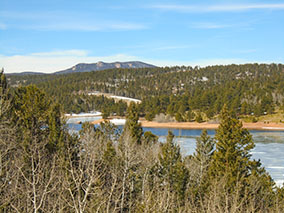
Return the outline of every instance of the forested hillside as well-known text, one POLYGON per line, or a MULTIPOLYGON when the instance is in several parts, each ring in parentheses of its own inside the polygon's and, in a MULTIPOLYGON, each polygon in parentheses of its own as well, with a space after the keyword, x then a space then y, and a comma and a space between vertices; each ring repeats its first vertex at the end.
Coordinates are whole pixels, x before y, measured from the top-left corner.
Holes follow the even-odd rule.
POLYGON ((215 115, 219 113, 224 104, 238 115, 249 115, 254 114, 256 117, 265 114, 273 113, 277 109, 283 107, 284 91, 284 66, 280 64, 246 64, 244 65, 212 66, 203 68, 195 67, 176 67, 132 69, 115 69, 96 72, 81 73, 64 75, 40 75, 8 76, 9 80, 12 86, 34 84, 62 103, 66 112, 72 112, 89 111, 95 109, 100 111, 99 105, 108 106, 103 108, 110 113, 116 112, 117 106, 113 106, 95 97, 87 96, 88 92, 98 91, 106 93, 140 99, 143 100, 139 108, 141 116, 145 116, 149 120, 153 119, 157 114, 161 113, 168 114, 175 117, 179 121, 185 121, 196 119, 198 113, 202 113, 203 117, 211 118, 215 115))
POLYGON ((231 115, 224 106, 220 114, 221 122, 214 138, 210 138, 205 130, 197 141, 197 145, 194 154, 189 156, 182 156, 179 145, 175 143, 173 134, 169 132, 165 142, 161 143, 155 135, 150 132, 144 132, 138 122, 138 106, 133 103, 127 109, 127 120, 122 132, 109 122, 103 123, 96 128, 88 123, 83 124, 82 129, 78 134, 70 134, 62 119, 60 107, 44 92, 32 85, 15 88, 11 91, 4 75, 0 72, 0 212, 74 212, 78 213, 87 212, 221 212, 284 212, 284 192, 283 187, 276 187, 274 182, 262 166, 260 161, 251 160, 251 151, 254 146, 251 136, 247 130, 242 128, 242 123, 231 115))

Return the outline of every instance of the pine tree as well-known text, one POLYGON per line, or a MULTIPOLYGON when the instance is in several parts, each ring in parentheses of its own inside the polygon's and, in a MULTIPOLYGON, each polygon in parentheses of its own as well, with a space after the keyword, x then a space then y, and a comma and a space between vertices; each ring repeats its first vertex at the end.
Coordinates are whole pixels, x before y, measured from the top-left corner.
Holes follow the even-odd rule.
POLYGON ((175 118, 177 122, 183 122, 184 120, 182 116, 178 111, 175 115, 175 118))
POLYGON ((170 130, 167 137, 167 140, 165 144, 162 144, 161 152, 159 156, 160 170, 160 174, 162 182, 163 180, 163 186, 165 187, 169 187, 166 189, 176 192, 180 201, 183 201, 185 194, 188 177, 188 171, 185 166, 180 152, 180 147, 174 143, 174 136, 173 134, 170 130))
POLYGON ((192 201, 198 205, 200 205, 198 203, 202 198, 207 191, 208 187, 208 168, 212 159, 213 152, 214 148, 214 141, 208 134, 206 130, 203 130, 201 136, 196 139, 196 148, 194 153, 192 156, 188 156, 185 161, 186 161, 187 166, 190 170, 189 179, 190 179, 189 183, 188 196, 192 201))
POLYGON ((31 86, 23 87, 18 88, 15 92, 14 102, 13 109, 13 121, 14 125, 18 127, 18 135, 20 143, 27 145, 33 140, 40 141, 47 136, 48 130, 47 125, 48 127, 48 114, 50 105, 50 101, 47 97, 46 94, 41 91, 37 88, 32 85, 31 86))
POLYGON ((144 142, 149 145, 157 142, 158 140, 158 136, 154 135, 151 131, 146 131, 144 134, 144 138, 143 142, 144 142))
POLYGON ((252 140, 252 137, 248 131, 248 130, 242 128, 242 124, 238 119, 232 118, 225 105, 221 113, 221 122, 219 127, 217 130, 215 138, 216 142, 216 149, 213 155, 212 162, 210 166, 210 172, 211 178, 222 180, 225 181, 225 188, 230 192, 234 190, 238 182, 244 182, 251 172, 251 167, 252 161, 250 161, 251 153, 250 155, 250 150, 254 148, 254 144, 252 140))
POLYGON ((106 144, 106 146, 105 150, 103 154, 103 160, 107 167, 108 166, 113 166, 111 165, 115 164, 116 160, 115 157, 116 159, 116 152, 114 147, 112 141, 108 141, 106 144))
POLYGON ((128 108, 127 112, 126 123, 124 128, 124 132, 129 132, 131 139, 132 137, 133 142, 135 142, 139 144, 141 144, 141 140, 143 133, 143 131, 140 123, 138 123, 139 119, 139 115, 137 106, 136 104, 132 102, 128 108))
POLYGON ((203 130, 201 135, 200 137, 196 139, 196 147, 195 152, 193 155, 193 161, 197 170, 196 175, 197 173, 198 182, 201 182, 204 177, 206 176, 208 167, 211 160, 215 144, 213 139, 209 136, 206 130, 203 130))
POLYGON ((194 113, 189 109, 186 113, 185 117, 186 115, 186 121, 191 122, 192 120, 193 118, 194 120, 194 113))
POLYGON ((102 111, 102 117, 103 119, 107 119, 110 115, 110 113, 109 109, 105 109, 105 107, 102 111))
POLYGON ((4 116, 7 115, 8 112, 11 107, 11 102, 9 98, 9 91, 7 82, 3 69, 0 73, 0 120, 4 119, 4 116))
POLYGON ((60 105, 58 104, 52 104, 50 108, 48 118, 48 122, 49 138, 48 149, 49 147, 50 151, 53 151, 57 149, 61 149, 61 151, 64 147, 63 140, 64 131, 63 133, 63 124, 61 120, 61 116, 60 105))
POLYGON ((196 119, 195 117, 196 122, 201 123, 203 122, 203 120, 202 116, 200 112, 199 111, 196 115, 196 119))

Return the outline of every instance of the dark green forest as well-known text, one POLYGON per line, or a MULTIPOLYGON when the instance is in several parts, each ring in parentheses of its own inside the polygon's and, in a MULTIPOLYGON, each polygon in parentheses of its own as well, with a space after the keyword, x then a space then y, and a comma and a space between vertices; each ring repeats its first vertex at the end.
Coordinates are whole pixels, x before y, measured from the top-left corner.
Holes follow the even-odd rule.
POLYGON ((157 115, 161 113, 172 116, 178 121, 186 121, 199 120, 203 118, 210 119, 219 114, 224 104, 227 104, 229 110, 234 112, 238 115, 253 115, 256 117, 266 114, 272 114, 276 110, 283 109, 284 85, 284 66, 281 64, 246 64, 242 65, 210 66, 204 68, 196 67, 176 67, 154 68, 130 69, 118 69, 61 75, 56 74, 40 75, 10 75, 7 77, 9 82, 12 87, 22 86, 33 84, 44 91, 56 101, 61 103, 64 111, 70 113, 86 112, 94 110, 104 111, 106 115, 116 114, 121 115, 125 115, 126 111, 126 106, 103 97, 91 96, 87 93, 96 91, 133 98, 141 99, 142 102, 139 107, 139 115, 146 118, 147 120, 151 120, 157 115))
MULTIPOLYGON (((220 74, 215 81, 197 82, 191 85, 190 81, 178 90, 173 92, 172 84, 184 82, 193 75, 202 77, 207 73, 208 78, 214 78, 222 67, 198 68, 183 72, 179 67, 172 73, 169 68, 153 70, 140 70, 135 73, 130 70, 111 71, 65 76, 40 76, 30 80, 27 84, 35 83, 40 89, 33 85, 15 87, 12 79, 13 89, 8 85, 5 75, 0 72, 0 212, 7 212, 164 212, 284 212, 284 188, 276 187, 274 182, 259 161, 252 160, 250 150, 255 146, 252 137, 239 120, 229 112, 231 105, 220 106, 220 125, 214 138, 209 137, 205 129, 196 142, 197 144, 194 154, 189 156, 182 156, 179 147, 174 140, 174 135, 169 131, 166 142, 160 143, 152 132, 144 132, 138 122, 141 105, 130 104, 126 111, 127 121, 122 131, 107 121, 98 127, 85 123, 78 134, 69 133, 62 116, 62 107, 55 101, 72 91, 77 99, 84 96, 75 92, 97 90, 100 82, 104 85, 107 92, 116 92, 107 90, 114 87, 110 84, 106 86, 106 82, 110 80, 110 74, 120 75, 129 74, 128 79, 141 80, 141 84, 129 84, 124 95, 143 98, 145 107, 150 99, 162 100, 166 95, 171 99, 184 101, 191 110, 198 106, 191 102, 197 90, 202 94, 216 92, 214 103, 218 100, 219 95, 217 91, 223 86, 233 92, 240 88, 246 93, 240 95, 239 100, 262 102, 267 97, 272 96, 273 107, 280 103, 280 98, 274 99, 275 94, 281 94, 283 81, 280 81, 283 71, 282 65, 246 65, 242 66, 231 66, 230 77, 241 71, 255 74, 251 80, 230 78, 220 74), (140 87, 143 83, 162 87, 160 92, 154 89, 150 92, 146 87, 140 87), (246 70, 253 67, 264 68, 263 72, 246 70), (129 95, 126 91, 134 91, 131 85, 137 87, 137 94, 129 95), (143 92, 149 91, 149 97, 143 96, 143 92), (198 90, 195 84, 203 85, 198 90), (142 80, 148 76, 150 81, 142 80), (92 78, 88 83, 86 76, 92 78), (60 93, 60 88, 66 88, 60 93), (253 93, 255 98, 249 98, 253 93), (96 75, 99 80, 94 81, 96 75), (140 76, 140 71, 145 74, 140 76)), ((235 97, 224 88, 224 102, 229 103, 230 98, 226 94, 230 94, 234 101, 235 97)), ((201 110, 208 110, 205 102, 201 110)), ((116 93, 122 96, 122 87, 116 93)))

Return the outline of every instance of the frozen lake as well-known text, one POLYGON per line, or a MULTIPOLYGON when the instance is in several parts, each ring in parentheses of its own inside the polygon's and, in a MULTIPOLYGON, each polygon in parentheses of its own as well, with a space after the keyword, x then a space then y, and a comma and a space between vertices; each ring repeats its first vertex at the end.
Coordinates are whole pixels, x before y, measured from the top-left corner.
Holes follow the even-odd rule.
MULTIPOLYGON (((282 185, 284 181, 284 131, 265 131, 251 130, 250 133, 252 134, 253 140, 255 143, 255 148, 251 151, 252 158, 257 160, 260 159, 262 164, 272 177, 278 186, 282 185)), ((194 154, 196 143, 196 138, 200 136, 202 130, 195 130, 173 129, 147 128, 144 128, 144 131, 152 131, 154 134, 159 135, 161 141, 165 141, 168 130, 171 130, 177 137, 175 138, 176 142, 180 145, 182 153, 186 155, 194 154)), ((209 135, 214 137, 215 131, 213 130, 208 130, 209 135)))

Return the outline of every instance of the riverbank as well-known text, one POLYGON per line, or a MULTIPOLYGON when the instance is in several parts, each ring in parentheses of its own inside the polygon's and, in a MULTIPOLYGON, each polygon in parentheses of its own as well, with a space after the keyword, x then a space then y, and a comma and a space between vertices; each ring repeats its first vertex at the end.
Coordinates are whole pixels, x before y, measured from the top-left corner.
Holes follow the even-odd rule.
MULTIPOLYGON (((193 122, 172 122, 162 123, 151 121, 147 121, 143 119, 140 122, 142 127, 159 128, 167 128, 188 129, 217 129, 219 125, 219 124, 215 123, 211 123, 205 122, 201 123, 193 122)), ((248 129, 255 130, 267 130, 284 131, 284 123, 275 123, 271 122, 267 123, 265 122, 249 123, 243 122, 243 127, 248 129)), ((104 121, 104 119, 100 119, 100 120, 93 121, 92 124, 98 124, 104 121)), ((124 119, 120 119, 121 121, 126 120, 124 119)), ((118 120, 120 120, 119 119, 115 119, 118 120)), ((119 122, 122 123, 124 122, 119 122)))

